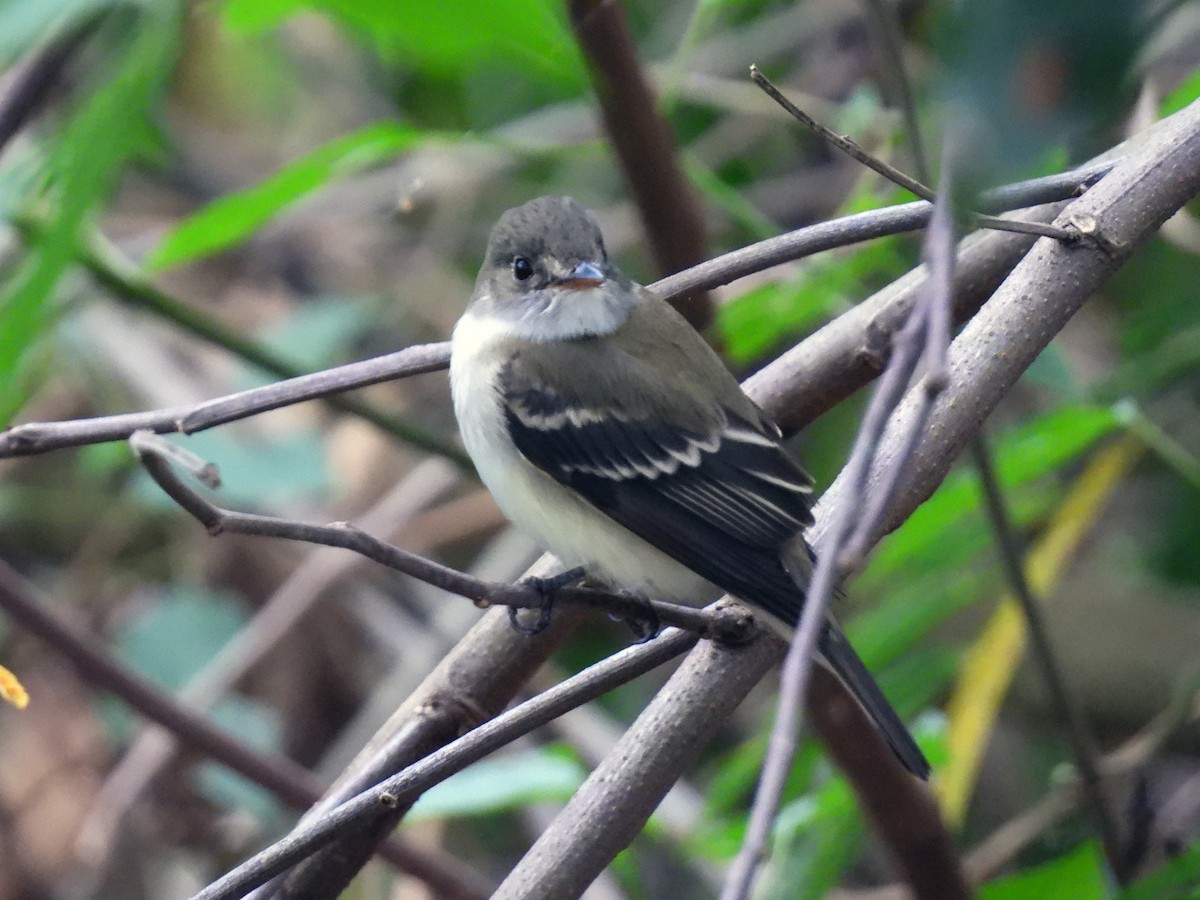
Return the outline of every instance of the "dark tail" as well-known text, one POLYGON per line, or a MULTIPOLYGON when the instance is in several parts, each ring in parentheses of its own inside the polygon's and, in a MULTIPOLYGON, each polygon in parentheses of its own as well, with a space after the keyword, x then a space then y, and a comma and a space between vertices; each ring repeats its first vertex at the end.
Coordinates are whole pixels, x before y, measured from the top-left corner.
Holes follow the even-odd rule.
POLYGON ((867 668, 835 623, 829 623, 823 630, 818 649, 834 672, 856 698, 901 763, 913 774, 923 780, 928 780, 931 768, 923 753, 867 668))

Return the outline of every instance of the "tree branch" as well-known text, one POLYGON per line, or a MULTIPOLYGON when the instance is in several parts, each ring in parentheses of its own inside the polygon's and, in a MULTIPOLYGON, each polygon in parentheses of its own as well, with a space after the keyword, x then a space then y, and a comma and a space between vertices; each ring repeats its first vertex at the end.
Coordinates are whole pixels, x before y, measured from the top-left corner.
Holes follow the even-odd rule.
MULTIPOLYGON (((817 557, 800 620, 782 668, 780 696, 767 754, 743 843, 722 893, 722 900, 741 900, 749 896, 776 818, 800 733, 802 704, 808 695, 809 675, 820 635, 826 624, 828 607, 837 586, 860 564, 872 543, 873 530, 886 513, 894 492, 937 396, 946 387, 946 356, 954 275, 954 229, 949 165, 943 170, 943 184, 926 237, 926 256, 930 277, 896 342, 894 351, 866 410, 849 459, 842 474, 847 496, 832 513, 826 543, 817 557), (918 406, 890 469, 884 471, 871 492, 867 493, 867 477, 878 454, 883 432, 922 357, 927 364, 918 406)), ((917 893, 922 898, 937 896, 966 898, 968 894, 955 853, 940 858, 949 866, 912 886, 941 885, 939 895, 917 893)), ((912 864, 907 870, 916 872, 922 868, 912 864)))
MULTIPOLYGON (((413 346, 390 354, 329 369, 190 406, 54 423, 25 423, 0 432, 0 458, 36 454, 65 447, 127 439, 134 431, 145 429, 160 433, 177 432, 188 434, 282 407, 390 380, 441 370, 449 364, 449 342, 413 346)), ((931 205, 922 201, 848 216, 798 230, 742 248, 657 282, 649 287, 668 299, 705 287, 715 287, 784 262, 881 236, 919 229, 928 221, 931 205)), ((822 362, 838 373, 834 378, 852 380, 845 395, 815 387, 788 391, 791 409, 807 410, 801 417, 834 405, 818 395, 840 399, 877 375, 882 366, 878 344, 888 330, 888 322, 868 319, 892 303, 891 293, 898 295, 895 313, 902 320, 907 314, 905 291, 912 286, 905 279, 820 331, 821 341, 839 344, 822 362), (850 359, 831 354, 848 351, 850 359)), ((1107 172, 1113 163, 1104 161, 1067 173, 1001 188, 987 195, 999 206, 1011 208, 1069 198, 1107 172)), ((1002 243, 982 242, 976 261, 997 280, 1033 242, 1029 236, 1017 235, 1002 243), (989 258, 991 253, 1004 253, 1007 264, 989 258)), ((956 287, 956 317, 961 321, 987 297, 989 283, 976 284, 964 279, 956 287)), ((812 337, 795 349, 809 356, 813 351, 812 337)), ((960 270, 979 276, 969 263, 960 263, 960 270)), ((788 413, 781 413, 780 426, 787 431, 788 413)))
MULTIPOLYGON (((705 226, 702 208, 679 163, 675 141, 665 120, 658 112, 655 98, 636 55, 636 47, 620 4, 603 0, 569 0, 568 8, 575 37, 588 62, 606 132, 617 155, 643 223, 643 228, 661 274, 671 274, 702 261, 705 256, 705 226)), ((673 303, 697 330, 706 328, 714 320, 711 300, 701 289, 673 298, 673 303)))
POLYGON ((310 825, 301 828, 195 895, 194 900, 228 900, 270 879, 338 836, 343 830, 386 814, 388 810, 411 802, 430 787, 520 736, 652 669, 691 647, 699 640, 694 633, 671 629, 649 643, 638 645, 607 658, 532 699, 500 715, 371 789, 318 818, 310 825))
MULTIPOLYGON (((233 511, 216 506, 185 485, 170 468, 170 454, 160 449, 164 439, 150 432, 135 432, 130 441, 140 462, 163 491, 215 536, 225 532, 279 538, 346 549, 431 585, 469 599, 481 608, 497 605, 528 609, 541 607, 546 598, 530 584, 507 584, 484 581, 368 535, 350 523, 341 522, 323 527, 293 520, 233 511)), ((737 643, 750 625, 746 616, 731 612, 716 613, 678 604, 653 601, 593 589, 564 587, 555 592, 556 603, 594 607, 627 619, 645 618, 648 608, 660 622, 737 643)))
MULTIPOLYGON (((89 687, 108 690, 148 719, 170 730, 188 749, 211 758, 267 790, 291 807, 307 808, 319 798, 322 788, 315 775, 285 756, 263 754, 248 747, 213 726, 113 658, 100 643, 86 633, 62 621, 48 612, 49 602, 38 598, 36 588, 0 559, 0 608, 16 623, 56 649, 75 668, 89 687)), ((383 853, 403 870, 429 883, 440 895, 470 900, 487 895, 485 886, 460 862, 415 848, 402 840, 389 842, 383 853)))

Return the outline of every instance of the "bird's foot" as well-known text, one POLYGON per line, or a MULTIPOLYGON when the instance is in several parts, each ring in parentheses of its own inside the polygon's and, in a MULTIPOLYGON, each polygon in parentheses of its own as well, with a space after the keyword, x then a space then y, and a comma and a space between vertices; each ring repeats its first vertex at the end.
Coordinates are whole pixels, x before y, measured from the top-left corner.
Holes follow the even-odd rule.
POLYGON ((627 616, 611 615, 610 617, 627 625, 636 637, 635 645, 645 643, 657 637, 662 627, 659 617, 652 603, 644 597, 630 596, 641 607, 637 613, 627 616))
POLYGON ((538 611, 537 620, 531 625, 522 624, 519 618, 520 608, 510 606, 508 610, 511 626, 518 632, 527 636, 537 635, 550 624, 555 596, 557 591, 582 579, 587 574, 582 567, 576 567, 548 577, 528 576, 522 579, 519 583, 533 588, 543 599, 538 611))

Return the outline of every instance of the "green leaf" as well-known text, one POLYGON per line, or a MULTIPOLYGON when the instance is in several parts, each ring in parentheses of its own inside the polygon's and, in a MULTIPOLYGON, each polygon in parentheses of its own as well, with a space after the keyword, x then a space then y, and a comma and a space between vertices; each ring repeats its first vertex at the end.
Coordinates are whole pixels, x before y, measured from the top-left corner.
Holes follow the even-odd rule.
MULTIPOLYGON (((196 588, 174 587, 148 599, 114 636, 114 645, 119 658, 148 679, 168 690, 176 690, 211 660, 243 624, 244 614, 236 597, 226 593, 196 588)), ((128 707, 112 698, 104 697, 99 709, 117 740, 124 740, 132 732, 135 717, 128 707)))
POLYGON ((1166 862, 1161 868, 1126 887, 1119 895, 1119 900, 1197 900, 1200 896, 1200 842, 1196 842, 1181 854, 1166 862))
POLYGON ((582 86, 587 79, 579 51, 565 21, 561 5, 553 0, 499 0, 482 4, 476 0, 440 0, 436 3, 399 3, 389 0, 232 0, 225 6, 224 21, 231 28, 247 34, 276 26, 285 18, 304 8, 325 12, 352 29, 370 36, 380 53, 394 60, 411 60, 421 68, 450 77, 486 61, 504 60, 582 86))
POLYGON ((533 752, 483 760, 458 773, 423 794, 407 817, 406 822, 453 816, 479 816, 523 807, 537 802, 565 802, 583 782, 587 774, 579 763, 562 752, 551 749, 540 749, 533 752))
POLYGON ((164 269, 197 259, 236 244, 255 232, 285 208, 335 178, 379 164, 430 138, 430 133, 393 123, 377 123, 333 141, 289 164, 251 188, 220 198, 187 218, 168 234, 146 260, 147 269, 164 269))
POLYGON ((1104 900, 1110 896, 1109 881, 1102 851, 1095 842, 1087 842, 1066 855, 1034 869, 1003 878, 983 886, 978 893, 979 900, 1104 900))
POLYGON ((0 425, 8 421, 25 400, 48 360, 40 341, 53 322, 52 305, 58 280, 74 263, 78 232, 91 210, 108 195, 120 167, 143 146, 147 131, 144 117, 157 100, 166 77, 173 64, 179 35, 179 3, 163 2, 137 15, 129 14, 120 17, 128 36, 120 50, 116 74, 106 83, 93 90, 87 102, 54 143, 46 158, 42 196, 35 199, 48 210, 43 225, 26 243, 26 253, 0 295, 0 425))
POLYGON ((1185 108, 1200 97, 1200 68, 1197 68, 1163 100, 1160 106, 1160 116, 1164 118, 1185 108))
POLYGON ((816 792, 782 808, 774 831, 772 852, 762 885, 761 896, 770 900, 799 900, 823 898, 841 879, 842 874, 859 852, 860 839, 865 828, 852 792, 845 780, 836 777, 816 792))

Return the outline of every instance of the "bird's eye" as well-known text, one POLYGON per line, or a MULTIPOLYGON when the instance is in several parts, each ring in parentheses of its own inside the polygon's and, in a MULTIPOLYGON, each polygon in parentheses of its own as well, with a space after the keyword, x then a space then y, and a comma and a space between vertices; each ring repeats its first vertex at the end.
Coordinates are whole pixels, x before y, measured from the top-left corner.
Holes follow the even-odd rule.
POLYGON ((526 257, 518 256, 513 260, 512 269, 514 277, 519 281, 524 281, 530 278, 534 274, 534 270, 530 261, 526 257))

